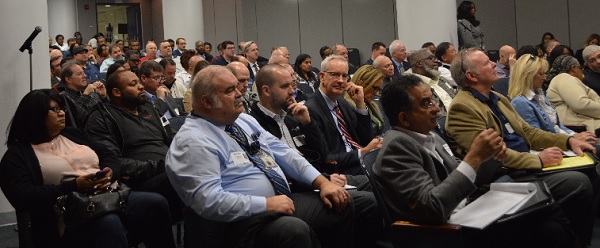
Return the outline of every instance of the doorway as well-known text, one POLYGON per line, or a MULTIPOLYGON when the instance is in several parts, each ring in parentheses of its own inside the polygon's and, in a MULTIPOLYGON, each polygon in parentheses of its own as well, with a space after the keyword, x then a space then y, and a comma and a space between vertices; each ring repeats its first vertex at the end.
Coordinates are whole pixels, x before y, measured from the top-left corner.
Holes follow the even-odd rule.
POLYGON ((141 23, 140 4, 97 4, 96 8, 97 12, 97 25, 98 29, 97 32, 103 33, 107 42, 111 44, 118 40, 123 40, 126 47, 129 47, 129 40, 138 40, 142 45, 142 30, 141 23))

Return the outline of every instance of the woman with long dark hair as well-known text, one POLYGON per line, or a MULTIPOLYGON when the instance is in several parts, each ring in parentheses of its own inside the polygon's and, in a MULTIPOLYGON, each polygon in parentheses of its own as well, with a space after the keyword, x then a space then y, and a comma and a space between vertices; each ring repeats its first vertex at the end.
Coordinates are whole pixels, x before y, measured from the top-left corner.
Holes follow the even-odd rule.
POLYGON ((319 78, 317 74, 311 70, 312 64, 312 59, 310 55, 306 54, 301 54, 297 56, 294 66, 295 75, 296 77, 298 86, 306 93, 311 94, 317 91, 319 86, 319 78), (306 92, 309 88, 310 92, 306 92), (303 87, 307 85, 310 87, 303 87))
POLYGON ((480 26, 480 22, 475 17, 476 8, 474 3, 470 1, 462 1, 457 10, 458 28, 459 50, 475 47, 485 50, 485 45, 483 41, 483 32, 480 26))

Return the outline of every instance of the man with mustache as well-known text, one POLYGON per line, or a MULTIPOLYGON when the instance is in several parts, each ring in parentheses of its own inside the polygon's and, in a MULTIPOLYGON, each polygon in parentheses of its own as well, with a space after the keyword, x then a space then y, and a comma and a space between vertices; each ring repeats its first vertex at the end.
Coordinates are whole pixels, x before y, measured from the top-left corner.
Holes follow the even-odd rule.
POLYGON ((201 71, 192 81, 193 111, 175 137, 166 158, 167 172, 179 195, 194 212, 185 214, 186 239, 186 247, 321 247, 314 232, 325 231, 331 236, 318 236, 320 240, 330 240, 334 243, 325 247, 352 247, 351 239, 339 239, 352 235, 352 216, 354 209, 350 204, 350 194, 341 187, 330 182, 297 153, 261 127, 253 117, 243 113, 242 95, 238 88, 239 81, 227 67, 209 66, 201 71), (319 193, 303 194, 292 193, 287 182, 288 177, 303 185, 320 190, 319 193), (336 223, 330 226, 321 223, 336 223))
POLYGON ((181 210, 183 206, 170 183, 165 173, 165 164, 164 159, 171 142, 171 137, 165 124, 150 102, 146 101, 146 94, 140 80, 132 71, 120 71, 112 74, 107 81, 106 90, 110 100, 108 104, 99 104, 97 108, 90 113, 85 130, 98 144, 108 148, 119 158, 121 166, 120 170, 113 170, 114 176, 126 184, 133 190, 155 192, 162 195, 168 200, 173 221, 181 218, 181 210))

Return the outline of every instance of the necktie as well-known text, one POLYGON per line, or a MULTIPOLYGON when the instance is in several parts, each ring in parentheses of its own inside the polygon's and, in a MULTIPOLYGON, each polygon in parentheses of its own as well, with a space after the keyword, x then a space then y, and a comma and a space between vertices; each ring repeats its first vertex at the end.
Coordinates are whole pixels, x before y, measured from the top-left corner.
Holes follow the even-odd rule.
POLYGON ((255 73, 258 73, 259 69, 256 63, 254 63, 253 66, 255 73))
POLYGON ((246 153, 255 166, 261 170, 270 181, 277 195, 286 195, 292 199, 291 192, 287 183, 278 173, 278 172, 266 166, 263 160, 258 156, 256 152, 249 151, 257 148, 252 148, 249 144, 246 136, 242 133, 237 125, 233 124, 234 125, 227 125, 225 130, 229 135, 232 138, 239 144, 246 153))
POLYGON ((336 116, 338 120, 338 126, 342 132, 346 140, 351 146, 354 149, 358 149, 363 148, 357 142, 353 140, 353 139, 349 134, 346 123, 342 114, 339 108, 339 106, 335 106, 334 109, 336 116))

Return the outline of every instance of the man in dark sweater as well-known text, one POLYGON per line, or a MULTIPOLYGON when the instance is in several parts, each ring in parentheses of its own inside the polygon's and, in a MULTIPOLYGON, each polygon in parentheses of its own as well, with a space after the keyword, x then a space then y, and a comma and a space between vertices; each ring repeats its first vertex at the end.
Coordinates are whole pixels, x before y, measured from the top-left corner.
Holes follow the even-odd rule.
POLYGON ((182 204, 172 187, 165 173, 165 166, 164 159, 169 147, 172 138, 167 131, 168 123, 156 112, 151 103, 147 102, 144 89, 138 77, 130 71, 120 71, 110 76, 106 86, 110 99, 109 104, 104 105, 100 104, 92 111, 86 124, 85 131, 100 144, 113 152, 119 159, 121 163, 120 180, 128 185, 133 190, 155 192, 164 196, 169 202, 172 214, 173 220, 181 219, 182 204))

